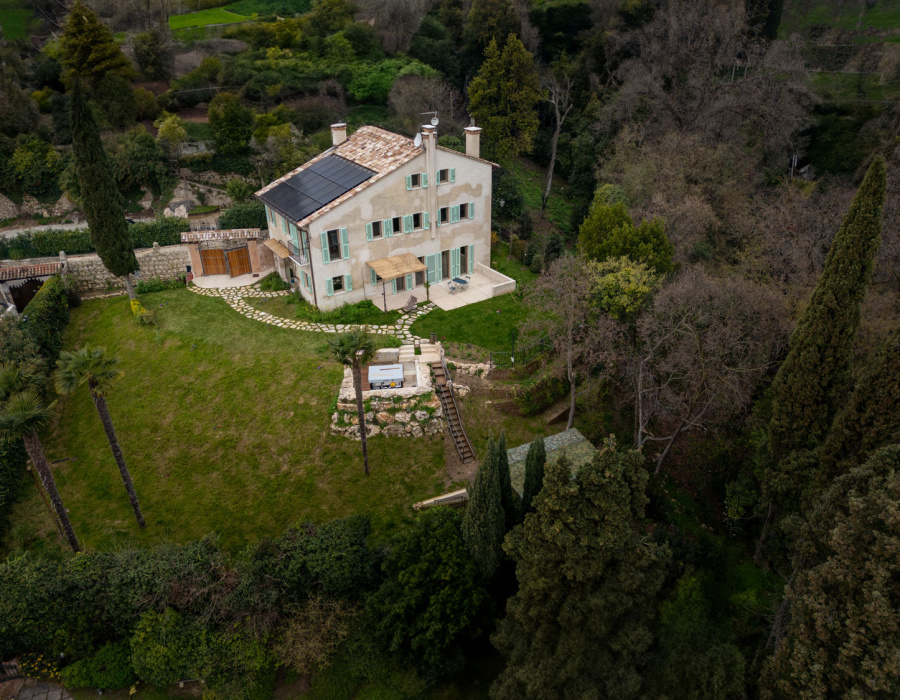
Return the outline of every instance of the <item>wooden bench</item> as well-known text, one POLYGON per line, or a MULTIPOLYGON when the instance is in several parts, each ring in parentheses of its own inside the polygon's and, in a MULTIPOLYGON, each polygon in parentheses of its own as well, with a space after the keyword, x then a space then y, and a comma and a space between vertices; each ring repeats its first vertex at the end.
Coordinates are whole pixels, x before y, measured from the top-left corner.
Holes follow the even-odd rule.
POLYGON ((414 296, 410 296, 410 297, 406 304, 402 308, 403 313, 408 313, 415 309, 417 305, 417 298, 414 296))

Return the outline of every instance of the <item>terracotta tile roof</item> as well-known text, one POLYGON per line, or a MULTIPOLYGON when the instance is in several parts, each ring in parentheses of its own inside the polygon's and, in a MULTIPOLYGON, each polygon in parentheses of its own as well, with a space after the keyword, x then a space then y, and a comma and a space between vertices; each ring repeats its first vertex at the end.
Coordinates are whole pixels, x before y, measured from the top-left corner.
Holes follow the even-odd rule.
POLYGON ((375 172, 373 176, 298 222, 297 226, 302 227, 341 204, 354 195, 416 157, 425 152, 422 146, 417 147, 412 139, 372 126, 362 126, 341 144, 325 151, 298 168, 273 181, 256 193, 257 198, 328 155, 337 155, 375 172))
POLYGON ((7 281, 47 276, 59 273, 63 266, 60 261, 55 263, 50 263, 17 267, 6 267, 0 268, 0 281, 7 281))
POLYGON ((236 240, 257 239, 261 237, 261 229, 250 229, 214 230, 185 232, 181 234, 181 239, 183 243, 221 240, 236 240))
POLYGON ((437 145, 437 150, 443 151, 464 157, 473 160, 490 165, 495 168, 500 168, 499 164, 487 160, 482 158, 473 156, 441 145, 437 145))

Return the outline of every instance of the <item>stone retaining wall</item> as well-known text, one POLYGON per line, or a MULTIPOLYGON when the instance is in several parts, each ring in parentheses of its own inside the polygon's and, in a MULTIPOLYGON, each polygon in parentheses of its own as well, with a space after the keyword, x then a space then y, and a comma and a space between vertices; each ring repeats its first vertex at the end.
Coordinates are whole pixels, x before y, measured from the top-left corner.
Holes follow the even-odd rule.
MULTIPOLYGON (((154 243, 153 248, 139 249, 135 251, 141 269, 133 277, 135 281, 157 278, 165 280, 174 279, 186 272, 186 265, 191 264, 186 248, 182 245, 161 247, 154 243)), ((123 278, 116 277, 107 271, 97 254, 89 254, 66 256, 68 274, 72 281, 75 289, 79 292, 124 287, 123 278)))
MULTIPOLYGON (((440 401, 433 392, 409 398, 400 396, 390 397, 374 397, 364 401, 367 437, 380 434, 390 437, 418 437, 442 434, 444 427, 440 401)), ((332 415, 331 432, 337 435, 359 440, 359 423, 356 402, 339 401, 332 415)))

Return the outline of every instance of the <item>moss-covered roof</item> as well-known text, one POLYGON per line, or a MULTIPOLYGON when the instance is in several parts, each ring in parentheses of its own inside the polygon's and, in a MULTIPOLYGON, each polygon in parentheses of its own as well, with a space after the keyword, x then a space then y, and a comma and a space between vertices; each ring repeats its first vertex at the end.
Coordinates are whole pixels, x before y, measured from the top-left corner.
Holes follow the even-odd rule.
MULTIPOLYGON (((591 461, 596 450, 592 444, 575 428, 544 438, 547 465, 554 463, 564 451, 568 458, 572 462, 573 470, 577 471, 580 466, 591 461)), ((531 442, 508 450, 507 455, 510 467, 511 484, 518 494, 522 494, 525 472, 525 461, 531 442)))

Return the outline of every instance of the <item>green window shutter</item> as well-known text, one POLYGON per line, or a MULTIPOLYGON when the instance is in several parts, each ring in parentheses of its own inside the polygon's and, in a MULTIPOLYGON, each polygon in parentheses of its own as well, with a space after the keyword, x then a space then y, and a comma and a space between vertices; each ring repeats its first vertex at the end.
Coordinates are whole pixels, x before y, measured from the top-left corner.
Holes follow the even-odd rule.
POLYGON ((450 213, 450 219, 451 223, 459 222, 460 218, 460 209, 459 205, 451 206, 450 213))
POLYGON ((268 205, 265 205, 265 208, 267 220, 268 223, 271 223, 272 219, 272 213, 268 205))
POLYGON ((421 173, 420 177, 421 185, 424 189, 428 187, 428 174, 426 173, 421 173))
POLYGON ((436 259, 437 255, 427 255, 425 260, 427 268, 426 278, 430 284, 434 284, 437 280, 436 267, 437 266, 436 259))
POLYGON ((407 290, 411 290, 413 288, 414 284, 413 279, 413 275, 411 274, 407 274, 406 277, 406 285, 405 285, 407 290))
POLYGON ((406 188, 409 192, 412 188, 412 182, 411 175, 407 175, 406 178, 406 188))
POLYGON ((435 180, 438 185, 441 183, 440 176, 440 170, 436 171, 436 178, 435 180))
POLYGON ((474 258, 474 244, 469 245, 468 256, 468 274, 474 274, 474 267, 475 263, 474 258))
POLYGON ((349 250, 348 233, 347 228, 341 228, 340 233, 342 245, 342 255, 343 259, 349 259, 349 250))
POLYGON ((293 243, 298 249, 300 247, 298 233, 296 227, 293 223, 290 223, 290 236, 293 243))
POLYGON ((346 274, 345 277, 345 291, 352 291, 353 286, 352 285, 352 275, 350 274, 346 274))
POLYGON ((370 268, 370 283, 373 285, 377 284, 377 275, 374 269, 370 268))
POLYGON ((392 294, 396 294, 397 292, 397 288, 396 279, 395 279, 393 280, 392 281, 392 294))
POLYGON ((450 182, 453 183, 455 182, 455 168, 450 168, 450 182))
POLYGON ((403 218, 403 233, 408 233, 412 231, 412 217, 409 215, 405 215, 403 218))
POLYGON ((430 227, 430 213, 428 212, 424 212, 422 213, 423 221, 423 228, 425 229, 429 229, 430 227))
POLYGON ((366 235, 367 241, 372 241, 373 239, 373 230, 372 223, 366 223, 366 235))
POLYGON ((333 282, 332 278, 326 278, 326 296, 334 296, 333 282))
POLYGON ((330 261, 330 257, 328 245, 328 241, 327 232, 323 232, 320 234, 321 242, 321 247, 323 258, 323 262, 327 265, 330 261))
POLYGON ((459 247, 451 250, 451 277, 458 277, 460 274, 460 266, 461 260, 460 251, 459 247))
POLYGON ((441 209, 438 209, 436 217, 436 226, 439 227, 442 225, 441 222, 441 209))
POLYGON ((382 223, 382 237, 385 238, 393 236, 393 223, 392 219, 385 219, 382 223))
POLYGON ((470 219, 474 219, 475 213, 474 205, 475 203, 474 202, 470 202, 468 208, 468 218, 470 219))

